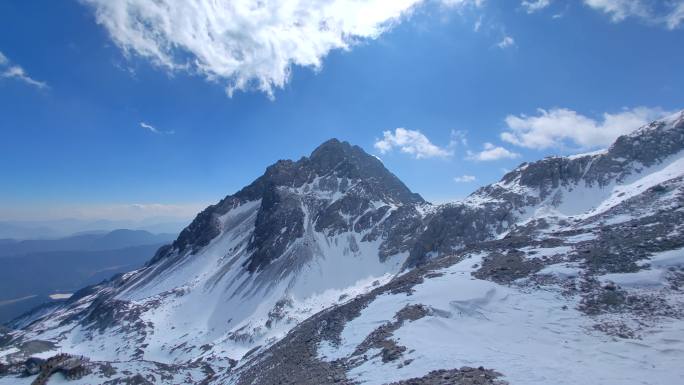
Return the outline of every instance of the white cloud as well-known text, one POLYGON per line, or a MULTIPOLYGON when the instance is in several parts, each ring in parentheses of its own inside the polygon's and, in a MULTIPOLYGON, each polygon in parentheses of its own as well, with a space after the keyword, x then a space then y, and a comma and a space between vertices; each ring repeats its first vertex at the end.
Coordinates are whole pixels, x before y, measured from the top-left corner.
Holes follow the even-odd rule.
POLYGON ((476 177, 471 175, 465 175, 464 173, 464 175, 453 178, 456 183, 468 183, 472 182, 476 180, 476 177))
POLYGON ((21 66, 17 65, 11 65, 10 60, 0 51, 0 78, 7 78, 19 80, 25 83, 35 87, 43 89, 49 86, 44 82, 36 80, 29 76, 26 72, 21 66))
POLYGON ((665 23, 669 29, 674 29, 679 27, 684 21, 684 1, 675 6, 675 7, 670 13, 665 16, 665 23))
POLYGON ((140 122, 140 126, 143 128, 147 129, 153 133, 160 133, 160 131, 155 128, 155 127, 144 122, 140 122))
POLYGON ((551 2, 551 0, 524 0, 520 3, 525 9, 527 13, 533 13, 543 9, 549 6, 551 2))
MULTIPOLYGON (((120 0, 79 0, 94 10, 96 21, 105 28, 116 45, 127 55, 137 55, 171 72, 186 71, 224 85, 229 95, 238 90, 259 89, 272 97, 275 89, 284 87, 288 83, 294 66, 308 67, 317 70, 322 68, 324 58, 333 50, 348 50, 360 42, 375 39, 411 15, 415 8, 425 4, 436 3, 457 9, 482 8, 485 0, 242 0, 120 0)), ((650 0, 583 0, 587 6, 605 13, 617 22, 631 16, 653 19, 671 28, 680 26, 684 17, 684 0, 669 0, 665 15, 656 15, 643 3, 650 0)), ((551 0, 519 0, 528 13, 547 7, 551 0)), ((497 45, 502 48, 514 46, 515 40, 506 35, 497 45)), ((482 19, 474 25, 477 31, 482 25, 482 19)))
POLYGON ((679 27, 684 19, 684 0, 673 0, 661 2, 656 2, 661 5, 658 8, 653 6, 654 1, 640 0, 584 0, 584 3, 591 8, 604 13, 608 15, 613 22, 619 22, 631 17, 638 18, 650 23, 664 25, 669 29, 674 29, 679 27))
POLYGON ((614 114, 604 113, 599 121, 565 108, 556 108, 549 110, 539 109, 537 116, 530 116, 522 115, 518 116, 510 115, 505 118, 508 130, 501 134, 501 140, 523 147, 541 149, 556 147, 573 146, 583 148, 589 148, 610 145, 618 136, 628 133, 649 122, 668 114, 660 108, 639 107, 629 110, 624 110, 614 114))
POLYGON ((174 134, 174 131, 166 131, 160 130, 153 126, 149 124, 144 122, 140 122, 140 127, 144 128, 148 130, 153 133, 158 134, 174 134))
POLYGON ((485 4, 486 0, 441 0, 441 3, 447 6, 462 7, 472 7, 479 8, 483 6, 485 4))
MULTIPOLYGON (((333 49, 348 49, 359 41, 376 38, 412 12, 413 8, 426 0, 377 0, 359 1, 337 0, 277 0, 263 1, 241 0, 224 1, 206 0, 129 0, 125 1, 97 0, 80 0, 94 9, 97 22, 106 28, 112 39, 127 54, 133 53, 150 60, 157 65, 172 71, 184 70, 199 74, 212 81, 225 82, 228 95, 234 91, 256 88, 272 95, 274 88, 282 87, 289 81, 292 65, 320 68, 324 57, 333 49)), ((445 5, 462 5, 463 1, 445 1, 445 5)))
POLYGON ((374 147, 383 154, 397 148, 402 152, 413 156, 417 159, 438 157, 445 158, 453 155, 452 151, 438 146, 434 144, 423 134, 419 131, 415 130, 409 130, 402 128, 398 128, 393 131, 383 131, 383 138, 376 141, 374 147))
POLYGON ((482 22, 483 22, 482 16, 479 16, 475 23, 473 27, 473 31, 475 32, 479 32, 482 26, 482 22))
POLYGON ((511 151, 503 147, 497 146, 491 143, 485 143, 481 152, 476 152, 468 151, 467 159, 477 161, 492 161, 504 159, 514 159, 520 157, 520 154, 511 151))
POLYGON ((42 89, 47 88, 47 84, 44 82, 35 80, 28 75, 22 67, 14 65, 8 68, 2 72, 1 76, 5 78, 13 78, 24 82, 28 84, 42 89))
POLYGON ((451 136, 448 148, 452 149, 453 148, 459 146, 466 146, 468 145, 467 136, 467 131, 459 130, 452 130, 451 132, 451 136))
POLYGON ((588 6, 594 9, 605 13, 609 15, 614 22, 621 21, 630 16, 647 17, 649 13, 645 4, 640 0, 584 0, 584 3, 588 6))
POLYGON ((504 49, 512 46, 515 45, 515 40, 510 36, 504 36, 503 38, 497 45, 499 48, 504 49))

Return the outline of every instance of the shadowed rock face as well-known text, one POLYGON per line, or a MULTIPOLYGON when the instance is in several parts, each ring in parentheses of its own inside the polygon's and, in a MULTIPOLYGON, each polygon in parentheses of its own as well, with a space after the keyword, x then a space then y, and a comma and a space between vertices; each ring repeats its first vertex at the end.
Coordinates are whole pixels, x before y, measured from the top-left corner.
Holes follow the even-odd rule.
POLYGON ((294 197, 289 197, 287 192, 282 192, 274 185, 270 185, 263 194, 261 206, 257 216, 254 233, 248 247, 253 253, 246 268, 252 272, 268 264, 274 259, 283 254, 291 240, 299 238, 304 234, 304 215, 299 201, 294 197))

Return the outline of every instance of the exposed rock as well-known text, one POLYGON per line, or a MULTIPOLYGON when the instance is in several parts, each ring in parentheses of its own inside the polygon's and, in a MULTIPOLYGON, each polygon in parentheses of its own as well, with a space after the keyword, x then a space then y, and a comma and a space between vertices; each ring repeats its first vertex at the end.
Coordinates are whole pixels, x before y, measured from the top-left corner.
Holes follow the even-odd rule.
POLYGON ((459 369, 443 370, 433 371, 423 377, 410 379, 392 383, 387 385, 477 385, 504 385, 508 383, 501 380, 496 380, 502 375, 494 370, 478 368, 463 367, 459 369))

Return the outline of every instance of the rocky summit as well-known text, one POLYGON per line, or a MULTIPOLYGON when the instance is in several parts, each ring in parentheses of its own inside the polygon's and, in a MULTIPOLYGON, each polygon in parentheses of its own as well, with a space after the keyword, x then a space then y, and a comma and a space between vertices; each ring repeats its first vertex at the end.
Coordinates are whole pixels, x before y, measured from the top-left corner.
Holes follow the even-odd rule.
POLYGON ((80 384, 476 384, 675 384, 684 380, 684 168, 684 111, 620 137, 606 150, 566 157, 552 157, 524 164, 458 202, 434 206, 410 190, 377 159, 356 146, 332 139, 298 161, 279 160, 248 186, 202 211, 172 244, 162 247, 144 267, 82 290, 67 301, 35 309, 0 329, 0 384, 32 384, 41 379, 80 384))

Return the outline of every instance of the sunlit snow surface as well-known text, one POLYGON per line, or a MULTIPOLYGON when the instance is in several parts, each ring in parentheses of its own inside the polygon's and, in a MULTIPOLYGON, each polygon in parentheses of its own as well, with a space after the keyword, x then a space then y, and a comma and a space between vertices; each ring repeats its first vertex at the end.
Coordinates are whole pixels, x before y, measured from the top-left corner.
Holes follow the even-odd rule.
MULTIPOLYGON (((668 320, 645 333, 641 339, 623 339, 611 337, 592 329, 593 318, 576 311, 577 298, 567 298, 551 287, 540 290, 531 290, 525 287, 507 286, 473 278, 470 273, 480 256, 476 255, 442 271, 443 276, 430 279, 416 286, 413 294, 381 295, 363 310, 360 316, 347 324, 342 333, 342 344, 336 348, 327 341, 320 344, 319 355, 323 360, 332 360, 351 355, 356 347, 377 327, 391 320, 398 311, 407 305, 422 304, 437 310, 424 318, 407 323, 394 333, 393 340, 407 348, 402 360, 413 360, 410 364, 400 367, 395 363, 384 363, 377 357, 352 370, 349 377, 364 384, 381 384, 424 375, 433 370, 466 366, 477 367, 481 365, 504 373, 504 379, 513 384, 673 384, 684 381, 684 320, 668 320)), ((566 272, 556 268, 542 273, 566 272)))

